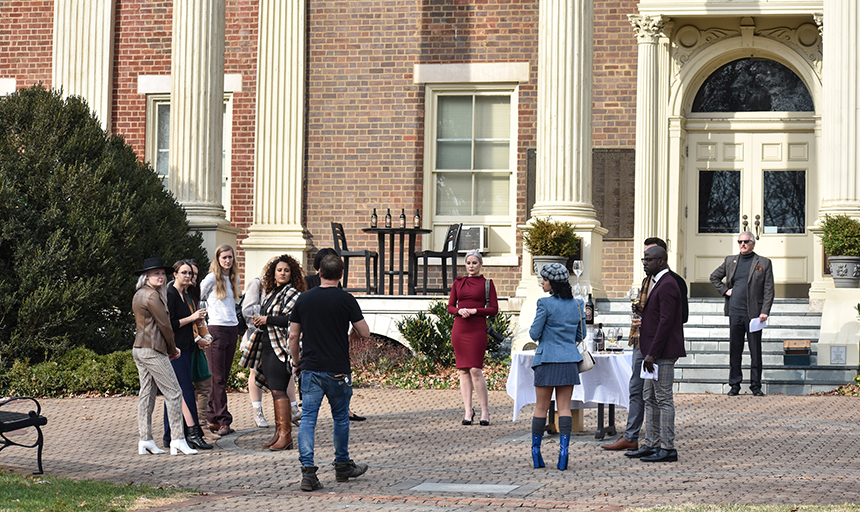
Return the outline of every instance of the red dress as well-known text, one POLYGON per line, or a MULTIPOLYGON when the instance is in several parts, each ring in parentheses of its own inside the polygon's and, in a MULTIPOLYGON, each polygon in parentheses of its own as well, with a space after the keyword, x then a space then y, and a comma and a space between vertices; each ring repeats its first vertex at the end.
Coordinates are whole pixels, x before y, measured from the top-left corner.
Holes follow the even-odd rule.
POLYGON ((487 325, 486 318, 498 314, 498 302, 494 284, 490 281, 490 293, 489 308, 485 307, 485 280, 484 276, 472 277, 459 276, 453 284, 448 304, 448 312, 456 316, 452 331, 452 340, 457 368, 482 368, 487 347, 488 341, 486 330, 487 325), (477 309, 477 314, 465 318, 457 314, 458 309, 473 309, 477 309))

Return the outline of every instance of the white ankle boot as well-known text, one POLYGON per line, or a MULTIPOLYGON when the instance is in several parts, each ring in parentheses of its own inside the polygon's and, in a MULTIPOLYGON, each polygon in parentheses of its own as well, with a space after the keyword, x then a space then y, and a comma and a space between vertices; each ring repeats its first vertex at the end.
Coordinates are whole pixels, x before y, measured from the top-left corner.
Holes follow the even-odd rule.
POLYGON ((263 412, 262 407, 253 407, 254 411, 254 419, 257 426, 261 428, 268 428, 269 425, 264 416, 263 412))
POLYGON ((156 454, 161 454, 165 453, 164 450, 160 449, 154 441, 150 439, 146 441, 139 441, 138 448, 138 453, 141 455, 146 455, 147 453, 156 454))
POLYGON ((177 455, 180 451, 184 454, 189 455, 198 453, 198 450, 193 449, 189 446, 184 438, 177 440, 171 440, 170 445, 170 455, 177 455))

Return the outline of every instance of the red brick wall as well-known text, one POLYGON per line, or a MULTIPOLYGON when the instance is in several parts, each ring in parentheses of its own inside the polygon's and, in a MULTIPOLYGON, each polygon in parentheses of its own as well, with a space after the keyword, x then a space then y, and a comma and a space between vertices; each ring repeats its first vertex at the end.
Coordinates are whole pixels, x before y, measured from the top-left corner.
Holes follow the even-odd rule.
POLYGON ((603 283, 608 298, 622 298, 628 291, 633 281, 634 266, 639 260, 634 257, 633 240, 604 240, 603 245, 603 260, 602 265, 603 283))
POLYGON ((638 0, 603 0, 595 3, 594 10, 594 78, 593 101, 593 139, 595 147, 635 147, 635 124, 636 76, 638 51, 635 37, 627 15, 636 13, 638 0))
MULTIPOLYGON (((372 207, 381 208, 380 217, 390 207, 395 218, 403 207, 410 214, 423 203, 424 85, 412 83, 413 64, 423 63, 531 61, 532 70, 531 82, 520 87, 520 124, 518 158, 518 222, 525 221, 525 169, 526 149, 535 145, 536 72, 538 11, 536 1, 467 2, 448 0, 430 3, 381 0, 361 2, 311 0, 308 4, 308 82, 306 225, 314 248, 331 246, 330 221, 343 222, 351 248, 376 248, 376 239, 359 231, 368 224, 372 207)), ((486 269, 502 295, 512 295, 519 280, 519 267, 486 269)))
POLYGON ((0 78, 16 78, 18 88, 28 87, 40 82, 46 87, 51 87, 52 70, 53 10, 53 1, 22 0, 0 2, 0 78))

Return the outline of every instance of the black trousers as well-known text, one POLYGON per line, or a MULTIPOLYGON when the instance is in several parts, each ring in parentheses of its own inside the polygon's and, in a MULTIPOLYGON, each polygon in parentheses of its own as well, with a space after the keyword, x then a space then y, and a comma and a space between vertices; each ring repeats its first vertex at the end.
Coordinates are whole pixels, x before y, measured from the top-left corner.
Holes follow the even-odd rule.
POLYGON ((762 331, 749 332, 750 319, 745 315, 740 316, 730 315, 730 364, 729 385, 733 387, 739 387, 743 379, 741 365, 744 346, 744 338, 747 338, 750 351, 750 391, 761 390, 762 360, 762 331))

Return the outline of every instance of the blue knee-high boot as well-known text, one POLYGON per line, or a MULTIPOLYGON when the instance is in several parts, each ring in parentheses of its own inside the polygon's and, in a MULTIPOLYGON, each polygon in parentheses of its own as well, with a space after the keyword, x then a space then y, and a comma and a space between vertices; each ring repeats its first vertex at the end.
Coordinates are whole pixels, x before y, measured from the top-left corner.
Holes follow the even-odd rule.
POLYGON ((558 470, 566 470, 568 465, 569 451, 569 445, 570 435, 572 428, 572 417, 559 417, 559 430, 560 434, 559 441, 560 447, 559 454, 559 458, 557 466, 558 470))
POLYGON ((545 465, 540 450, 543 432, 545 431, 546 418, 540 418, 532 417, 532 455, 534 468, 543 468, 545 465))

